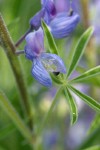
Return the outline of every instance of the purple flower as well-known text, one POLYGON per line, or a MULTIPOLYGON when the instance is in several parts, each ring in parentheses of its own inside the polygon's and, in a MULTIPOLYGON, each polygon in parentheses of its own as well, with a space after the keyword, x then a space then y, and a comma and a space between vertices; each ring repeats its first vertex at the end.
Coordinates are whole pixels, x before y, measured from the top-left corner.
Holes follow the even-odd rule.
POLYGON ((70 0, 55 0, 55 5, 57 12, 57 13, 69 11, 70 9, 70 0))
POLYGON ((37 12, 35 16, 30 19, 30 23, 31 27, 32 28, 36 30, 41 26, 41 19, 44 18, 45 12, 45 11, 46 10, 42 9, 38 12, 37 12))
POLYGON ((73 31, 76 27, 79 22, 80 18, 78 14, 74 12, 75 13, 71 12, 70 14, 70 8, 69 11, 65 11, 65 10, 61 12, 57 12, 56 6, 53 0, 41 0, 42 7, 41 11, 39 11, 30 21, 30 25, 34 28, 35 26, 35 29, 39 28, 41 24, 41 19, 45 19, 44 20, 47 24, 52 33, 55 38, 63 38, 69 36, 70 33, 73 32, 73 31))
POLYGON ((51 32, 55 38, 65 38, 63 37, 69 36, 69 34, 73 32, 73 31, 77 25, 80 19, 78 14, 77 13, 73 13, 73 15, 71 16, 67 15, 66 12, 62 12, 64 13, 58 13, 54 19, 50 22, 50 28, 51 32))
POLYGON ((28 59, 29 59, 33 62, 32 69, 32 74, 35 79, 40 83, 45 86, 50 87, 52 86, 52 81, 50 76, 48 72, 52 72, 56 73, 57 72, 62 73, 66 73, 66 68, 61 58, 55 54, 45 53, 44 50, 44 37, 42 28, 37 29, 39 30, 29 33, 26 37, 26 43, 27 43, 25 47, 25 54, 28 59))
POLYGON ((42 7, 43 7, 50 16, 51 17, 56 15, 56 10, 54 0, 41 0, 42 7))
POLYGON ((80 13, 80 6, 81 8, 80 4, 80 0, 73 0, 72 2, 69 0, 60 0, 62 1, 58 0, 55 0, 55 5, 57 13, 62 12, 68 12, 70 9, 70 7, 76 12, 80 13))

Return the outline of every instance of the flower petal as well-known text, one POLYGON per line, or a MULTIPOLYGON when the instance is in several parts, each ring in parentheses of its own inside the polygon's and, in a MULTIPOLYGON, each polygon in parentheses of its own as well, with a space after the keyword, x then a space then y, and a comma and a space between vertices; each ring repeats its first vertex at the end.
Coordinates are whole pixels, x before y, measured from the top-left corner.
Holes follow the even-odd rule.
POLYGON ((49 74, 46 70, 41 62, 42 61, 38 58, 36 58, 35 60, 34 58, 32 69, 32 74, 33 76, 38 82, 47 87, 51 87, 52 86, 52 82, 51 78, 49 74))
POLYGON ((45 15, 45 11, 46 10, 42 9, 40 11, 36 13, 37 14, 33 16, 30 20, 30 24, 33 29, 37 30, 41 25, 41 20, 44 16, 45 15))
POLYGON ((50 15, 54 16, 55 14, 56 16, 56 10, 54 2, 54 0, 41 0, 41 3, 43 7, 49 14, 50 15))
POLYGON ((40 28, 36 31, 32 32, 27 35, 25 39, 27 44, 26 43, 25 49, 25 53, 27 58, 32 60, 33 58, 39 56, 40 54, 40 53, 44 51, 44 37, 42 28, 40 28))
POLYGON ((55 72, 66 73, 66 68, 64 64, 64 63, 60 57, 55 54, 47 53, 42 53, 40 57, 41 61, 43 65, 46 69, 47 71, 51 72, 55 72))
MULTIPOLYGON (((64 12, 66 12, 70 10, 70 1, 68 0, 55 0, 55 4, 57 12, 57 13, 62 12, 66 11, 64 12)), ((73 2, 74 2, 74 1, 73 0, 73 2)))
POLYGON ((73 32, 73 31, 76 27, 80 19, 79 15, 75 13, 74 12, 72 16, 68 16, 67 13, 58 13, 56 16, 51 22, 49 26, 50 26, 51 30, 52 33, 55 38, 63 38, 67 36, 69 36, 70 33, 73 32))

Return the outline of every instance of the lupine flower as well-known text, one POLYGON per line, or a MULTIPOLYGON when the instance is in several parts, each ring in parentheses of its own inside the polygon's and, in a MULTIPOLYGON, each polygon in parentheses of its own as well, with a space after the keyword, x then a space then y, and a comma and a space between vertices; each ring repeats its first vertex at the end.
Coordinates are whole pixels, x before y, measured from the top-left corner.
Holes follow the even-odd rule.
MULTIPOLYGON (((52 33, 55 38, 63 38, 67 36, 69 36, 70 33, 73 32, 73 31, 76 27, 79 22, 80 18, 78 14, 74 12, 75 13, 69 13, 69 10, 68 12, 62 11, 64 12, 59 12, 57 13, 56 7, 54 1, 52 0, 41 0, 42 8, 42 10, 31 19, 30 24, 30 25, 34 27, 34 24, 37 24, 37 28, 39 28, 41 20, 41 19, 45 19, 44 20, 47 24, 52 33), (41 15, 41 11, 45 12, 43 13, 45 14, 41 15)), ((36 26, 35 27, 36 29, 36 26)))
MULTIPOLYGON (((70 9, 70 0, 55 0, 55 5, 57 13, 64 12, 68 12, 70 9)), ((73 0, 73 2, 74 2, 74 1, 73 0)))
POLYGON ((41 0, 42 7, 43 7, 50 16, 51 17, 56 15, 56 10, 54 2, 54 0, 41 0))
POLYGON ((71 7, 76 13, 77 11, 80 15, 80 6, 81 8, 80 4, 80 0, 74 0, 76 1, 73 0, 72 2, 69 0, 60 0, 62 1, 58 0, 55 0, 55 5, 57 13, 62 12, 68 12, 70 9, 71 7))
POLYGON ((35 29, 36 31, 41 25, 41 18, 44 18, 45 12, 44 8, 43 10, 42 8, 40 11, 36 13, 36 14, 30 21, 31 28, 35 29))
POLYGON ((50 76, 48 72, 54 72, 54 73, 58 72, 62 73, 66 73, 66 68, 61 58, 55 54, 45 53, 44 48, 44 37, 42 28, 37 29, 39 30, 29 33, 26 37, 26 43, 27 43, 25 47, 25 54, 27 58, 33 62, 32 69, 32 74, 35 79, 40 83, 45 86, 50 87, 52 86, 52 81, 50 76))
POLYGON ((58 13, 54 19, 50 22, 50 29, 52 33, 55 38, 63 38, 67 36, 69 36, 70 32, 71 34, 73 30, 74 30, 78 23, 80 19, 78 14, 77 13, 73 13, 73 15, 71 16, 67 15, 65 11, 64 13, 58 13))

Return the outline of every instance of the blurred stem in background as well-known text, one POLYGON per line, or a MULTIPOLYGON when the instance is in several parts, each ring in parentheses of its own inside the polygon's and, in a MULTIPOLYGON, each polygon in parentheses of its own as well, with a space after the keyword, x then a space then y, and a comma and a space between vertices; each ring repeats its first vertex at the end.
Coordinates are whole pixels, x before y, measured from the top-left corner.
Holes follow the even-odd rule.
MULTIPOLYGON (((16 49, 12 40, 9 34, 5 24, 1 15, 0 13, 0 43, 4 50, 7 56, 11 66, 13 72, 15 77, 16 81, 18 87, 22 102, 22 108, 24 108, 24 112, 23 112, 26 116, 28 120, 29 126, 32 131, 33 128, 33 122, 32 118, 31 111, 29 103, 29 98, 28 93, 24 80, 21 66, 18 58, 15 53, 16 51, 16 49)), ((8 77, 9 79, 9 76, 8 77)))
MULTIPOLYGON (((86 55, 85 55, 88 62, 87 64, 89 64, 89 68, 96 66, 96 48, 94 44, 94 36, 92 36, 91 40, 90 40, 87 48, 86 55)), ((82 0, 81 2, 82 12, 83 17, 82 15, 83 19, 82 17, 83 20, 83 23, 86 30, 88 28, 90 24, 89 21, 90 20, 89 15, 89 0, 82 0)))
MULTIPOLYGON (((97 64, 97 58, 96 54, 97 56, 96 49, 96 48, 94 40, 94 36, 93 35, 89 42, 85 55, 86 59, 87 59, 87 63, 89 68, 95 67, 97 64)), ((90 18, 89 13, 90 15, 89 10, 89 6, 91 2, 89 1, 91 0, 82 0, 81 2, 82 12, 83 17, 82 15, 83 19, 82 17, 83 21, 83 23, 86 30, 90 25, 90 21, 89 23, 90 18)), ((91 94, 92 96, 97 99, 96 90, 95 86, 91 86, 91 90, 90 88, 91 94)))

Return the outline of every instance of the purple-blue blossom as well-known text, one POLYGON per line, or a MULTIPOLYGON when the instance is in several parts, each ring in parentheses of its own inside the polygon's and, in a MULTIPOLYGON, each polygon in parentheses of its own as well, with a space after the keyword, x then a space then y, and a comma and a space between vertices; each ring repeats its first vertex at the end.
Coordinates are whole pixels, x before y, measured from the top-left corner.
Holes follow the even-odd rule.
POLYGON ((80 18, 78 14, 79 13, 72 12, 74 13, 70 13, 70 7, 68 11, 65 11, 65 9, 61 12, 57 12, 57 10, 54 0, 41 0, 41 2, 42 6, 41 11, 40 11, 33 17, 32 18, 30 21, 31 28, 32 26, 34 29, 38 29, 41 25, 41 19, 43 19, 45 21, 52 33, 55 38, 63 38, 68 36, 73 32, 80 20, 80 18))
POLYGON ((57 38, 63 38, 67 36, 69 36, 69 34, 73 32, 78 23, 80 19, 79 15, 78 14, 73 12, 73 14, 74 15, 70 16, 67 14, 65 13, 67 12, 61 12, 63 13, 58 13, 54 19, 50 22, 50 30, 54 37, 57 38))
POLYGON ((33 76, 38 82, 47 87, 51 87, 52 85, 52 81, 50 76, 49 73, 50 72, 56 73, 57 72, 62 73, 66 73, 66 68, 63 61, 62 60, 58 55, 49 53, 45 53, 44 46, 44 36, 42 28, 40 28, 36 31, 32 32, 27 35, 25 39, 26 39, 25 54, 26 58, 27 58, 32 61, 33 65, 32 63, 32 71, 31 71, 33 76))
POLYGON ((41 26, 41 19, 44 18, 45 13, 45 9, 42 9, 34 15, 34 18, 33 16, 31 20, 30 18, 30 22, 31 28, 32 28, 36 30, 41 26))
POLYGON ((79 8, 81 8, 80 4, 80 0, 72 0, 74 1, 68 0, 55 0, 55 5, 57 13, 62 12, 68 12, 70 9, 71 7, 75 12, 79 12, 77 13, 81 14, 81 9, 79 8))

